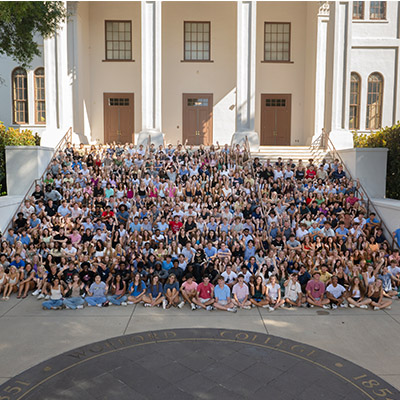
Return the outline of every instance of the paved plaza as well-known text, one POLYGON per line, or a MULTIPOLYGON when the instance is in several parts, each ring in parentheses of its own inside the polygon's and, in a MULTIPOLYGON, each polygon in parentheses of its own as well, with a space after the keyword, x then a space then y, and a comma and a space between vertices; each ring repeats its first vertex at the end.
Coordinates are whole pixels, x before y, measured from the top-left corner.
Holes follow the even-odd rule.
POLYGON ((263 333, 289 339, 325 350, 354 363, 376 375, 400 390, 400 344, 398 338, 400 319, 400 302, 395 301, 391 310, 381 311, 348 309, 332 310, 318 310, 314 308, 288 309, 281 309, 272 313, 264 309, 239 310, 236 314, 215 311, 209 312, 200 310, 192 311, 186 305, 182 310, 176 309, 162 310, 161 308, 147 309, 139 305, 135 306, 99 308, 95 307, 78 310, 44 311, 37 300, 31 297, 24 300, 18 300, 14 297, 8 302, 0 302, 0 360, 0 383, 4 383, 9 379, 42 362, 70 350, 99 341, 118 336, 163 329, 170 330, 181 328, 208 328, 233 329, 263 333))

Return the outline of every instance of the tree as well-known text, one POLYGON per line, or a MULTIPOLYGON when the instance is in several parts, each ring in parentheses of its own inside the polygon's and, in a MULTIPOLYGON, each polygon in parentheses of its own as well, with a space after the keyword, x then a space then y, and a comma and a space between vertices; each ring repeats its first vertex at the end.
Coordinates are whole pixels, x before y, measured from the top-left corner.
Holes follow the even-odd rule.
POLYGON ((40 56, 40 50, 38 45, 34 38, 35 34, 40 34, 44 38, 51 37, 56 31, 60 24, 64 21, 67 16, 66 10, 62 1, 12 1, 4 2, 0 1, 0 54, 4 54, 10 57, 24 68, 29 66, 35 56, 40 56))
POLYGON ((400 122, 393 126, 383 128, 376 132, 372 132, 369 134, 357 134, 356 131, 353 135, 354 147, 383 147, 388 148, 387 170, 386 191, 386 198, 400 199, 400 122))

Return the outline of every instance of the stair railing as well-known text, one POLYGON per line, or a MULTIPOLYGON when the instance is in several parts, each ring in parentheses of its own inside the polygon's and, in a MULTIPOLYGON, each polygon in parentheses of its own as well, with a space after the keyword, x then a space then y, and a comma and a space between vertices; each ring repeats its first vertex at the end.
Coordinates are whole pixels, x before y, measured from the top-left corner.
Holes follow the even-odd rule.
POLYGON ((72 142, 72 127, 70 127, 64 135, 56 146, 54 150, 53 155, 50 161, 46 167, 42 175, 39 179, 35 179, 29 187, 21 202, 21 205, 17 209, 10 220, 7 226, 6 231, 11 228, 17 215, 25 201, 29 199, 34 189, 37 184, 42 184, 44 180, 46 174, 51 164, 56 157, 59 151, 63 151, 66 147, 68 143, 72 142))
POLYGON ((354 180, 349 169, 347 167, 339 153, 336 149, 334 145, 329 136, 323 131, 325 137, 326 143, 326 147, 330 153, 333 159, 338 159, 344 170, 351 181, 356 182, 356 191, 358 192, 358 196, 366 203, 366 208, 368 216, 372 212, 374 212, 380 221, 381 226, 385 234, 389 236, 393 240, 388 239, 388 241, 392 250, 396 247, 398 247, 393 237, 391 232, 388 228, 378 210, 374 205, 366 190, 360 182, 359 180, 354 180))

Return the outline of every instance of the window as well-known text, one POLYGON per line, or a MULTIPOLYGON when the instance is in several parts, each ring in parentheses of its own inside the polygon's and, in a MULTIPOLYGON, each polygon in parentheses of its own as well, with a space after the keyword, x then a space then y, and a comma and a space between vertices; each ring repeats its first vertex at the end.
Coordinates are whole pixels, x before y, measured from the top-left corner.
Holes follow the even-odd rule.
POLYGON ((371 1, 370 4, 370 19, 379 20, 386 19, 386 1, 371 1))
POLYGON ((360 20, 364 19, 364 1, 353 1, 353 19, 356 19, 360 20))
POLYGON ((210 61, 210 22, 184 22, 184 61, 210 61))
POLYGON ((266 99, 266 107, 286 107, 286 99, 266 99))
POLYGON ((37 68, 34 73, 35 85, 35 124, 46 124, 45 96, 45 81, 44 68, 37 68))
POLYGON ((132 60, 132 46, 131 25, 131 21, 105 21, 106 31, 106 60, 116 60, 121 61, 132 60))
POLYGON ((22 68, 16 68, 12 74, 12 83, 13 105, 13 119, 15 124, 24 124, 28 123, 28 107, 27 80, 27 75, 26 71, 22 68))
POLYGON ((187 105, 190 106, 208 106, 208 99, 206 98, 189 98, 187 101, 187 105))
POLYGON ((108 100, 109 106, 129 106, 129 98, 109 98, 108 100))
POLYGON ((273 23, 265 22, 264 35, 264 61, 277 62, 290 61, 290 33, 291 27, 290 23, 273 23))
POLYGON ((382 110, 383 79, 382 75, 378 73, 374 73, 369 76, 368 81, 368 88, 367 109, 367 113, 366 128, 372 130, 381 128, 382 110))
POLYGON ((351 73, 350 99, 349 129, 359 129, 359 123, 360 101, 360 95, 361 81, 360 76, 356 73, 351 73))

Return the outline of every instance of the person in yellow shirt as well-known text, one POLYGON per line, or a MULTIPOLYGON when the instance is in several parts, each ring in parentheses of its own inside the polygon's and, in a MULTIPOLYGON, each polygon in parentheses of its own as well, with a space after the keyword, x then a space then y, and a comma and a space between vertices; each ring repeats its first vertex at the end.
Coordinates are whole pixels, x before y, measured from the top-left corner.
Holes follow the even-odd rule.
POLYGON ((320 269, 320 276, 321 274, 320 280, 326 285, 331 280, 332 274, 328 271, 328 267, 326 265, 322 265, 320 269))

